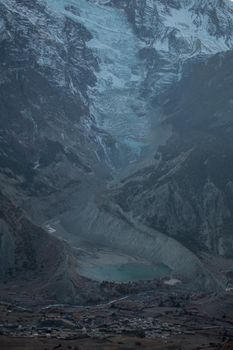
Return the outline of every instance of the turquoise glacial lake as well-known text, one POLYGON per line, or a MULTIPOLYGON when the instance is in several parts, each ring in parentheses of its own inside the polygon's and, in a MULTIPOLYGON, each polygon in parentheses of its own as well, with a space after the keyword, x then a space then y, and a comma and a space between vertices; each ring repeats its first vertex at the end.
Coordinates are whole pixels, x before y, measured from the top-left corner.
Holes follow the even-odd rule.
POLYGON ((161 279, 159 278, 169 277, 171 270, 167 266, 163 265, 158 265, 154 266, 140 263, 128 263, 126 264, 122 264, 106 265, 100 266, 86 267, 81 269, 81 274, 92 279, 100 281, 106 280, 105 281, 125 282, 142 280, 161 279))

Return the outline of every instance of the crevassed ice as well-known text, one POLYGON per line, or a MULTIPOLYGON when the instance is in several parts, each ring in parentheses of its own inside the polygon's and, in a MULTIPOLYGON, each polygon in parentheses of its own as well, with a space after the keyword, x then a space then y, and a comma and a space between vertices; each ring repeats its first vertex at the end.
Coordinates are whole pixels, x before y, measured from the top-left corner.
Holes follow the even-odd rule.
POLYGON ((139 90, 144 77, 145 72, 138 57, 138 51, 140 43, 134 34, 128 22, 124 11, 104 6, 98 1, 91 3, 85 0, 47 0, 47 2, 53 5, 56 9, 64 12, 84 25, 93 34, 93 39, 87 43, 98 58, 100 67, 100 71, 96 73, 97 77, 97 85, 89 90, 89 94, 91 101, 91 112, 95 118, 98 126, 109 132, 112 135, 121 143, 127 144, 135 154, 135 156, 140 155, 141 148, 146 145, 148 140, 149 127, 149 118, 145 117, 146 111, 145 101, 140 97, 139 90), (79 9, 79 13, 76 15, 64 10, 65 4, 73 4, 79 9))

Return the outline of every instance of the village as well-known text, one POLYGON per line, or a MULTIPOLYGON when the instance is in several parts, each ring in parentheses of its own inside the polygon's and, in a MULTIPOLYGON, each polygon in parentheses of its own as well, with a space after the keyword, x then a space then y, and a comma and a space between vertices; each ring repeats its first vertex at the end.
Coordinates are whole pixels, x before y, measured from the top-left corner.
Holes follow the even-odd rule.
POLYGON ((53 305, 39 308, 20 307, 4 303, 0 304, 0 350, 15 348, 10 346, 9 341, 13 344, 17 338, 17 344, 34 341, 38 342, 38 346, 31 349, 54 349, 58 348, 85 349, 88 343, 88 349, 141 349, 157 349, 156 344, 160 344, 160 349, 166 349, 167 344, 177 344, 171 349, 232 349, 233 331, 233 315, 232 294, 227 294, 220 297, 213 294, 194 293, 182 292, 181 288, 173 289, 161 288, 156 291, 150 291, 127 295, 102 304, 85 306, 53 305), (100 347, 94 347, 94 342, 98 343, 100 347), (114 344, 119 347, 111 347, 110 343, 114 344), (110 347, 105 347, 106 343, 110 347), (213 301, 215 306, 213 309, 213 301))

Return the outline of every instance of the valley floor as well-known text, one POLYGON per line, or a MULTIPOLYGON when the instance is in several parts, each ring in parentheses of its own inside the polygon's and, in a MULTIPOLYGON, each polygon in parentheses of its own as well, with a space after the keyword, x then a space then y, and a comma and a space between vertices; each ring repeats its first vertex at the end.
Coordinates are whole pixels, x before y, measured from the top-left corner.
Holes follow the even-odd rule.
POLYGON ((228 350, 233 349, 233 296, 229 294, 218 296, 211 294, 188 294, 180 289, 171 287, 166 289, 162 288, 155 291, 129 295, 109 303, 86 307, 57 305, 33 309, 26 309, 7 304, 0 304, 0 350, 7 350, 15 349, 20 350, 46 350, 58 349, 87 350, 112 350, 119 349, 123 350, 136 349, 171 349, 175 350, 214 349, 228 350))

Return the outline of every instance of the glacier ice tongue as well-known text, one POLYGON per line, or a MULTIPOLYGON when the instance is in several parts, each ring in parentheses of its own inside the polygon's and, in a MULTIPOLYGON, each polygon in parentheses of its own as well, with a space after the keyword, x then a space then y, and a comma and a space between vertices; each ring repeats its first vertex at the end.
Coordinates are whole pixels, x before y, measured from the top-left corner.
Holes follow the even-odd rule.
POLYGON ((93 37, 88 43, 88 45, 97 57, 99 65, 99 71, 95 73, 97 77, 97 84, 88 90, 91 103, 90 110, 95 119, 98 126, 108 132, 120 143, 128 146, 136 159, 140 154, 142 148, 147 145, 150 126, 150 118, 144 117, 147 112, 146 103, 140 95, 140 91, 141 83, 144 81, 146 72, 138 56, 138 51, 140 47, 141 43, 134 33, 127 19, 125 12, 119 9, 109 7, 101 5, 101 2, 89 2, 85 0, 74 1, 68 0, 46 0, 58 11, 60 11, 82 24, 90 31, 93 37), (78 9, 77 14, 70 12, 67 5, 73 5, 78 9))

